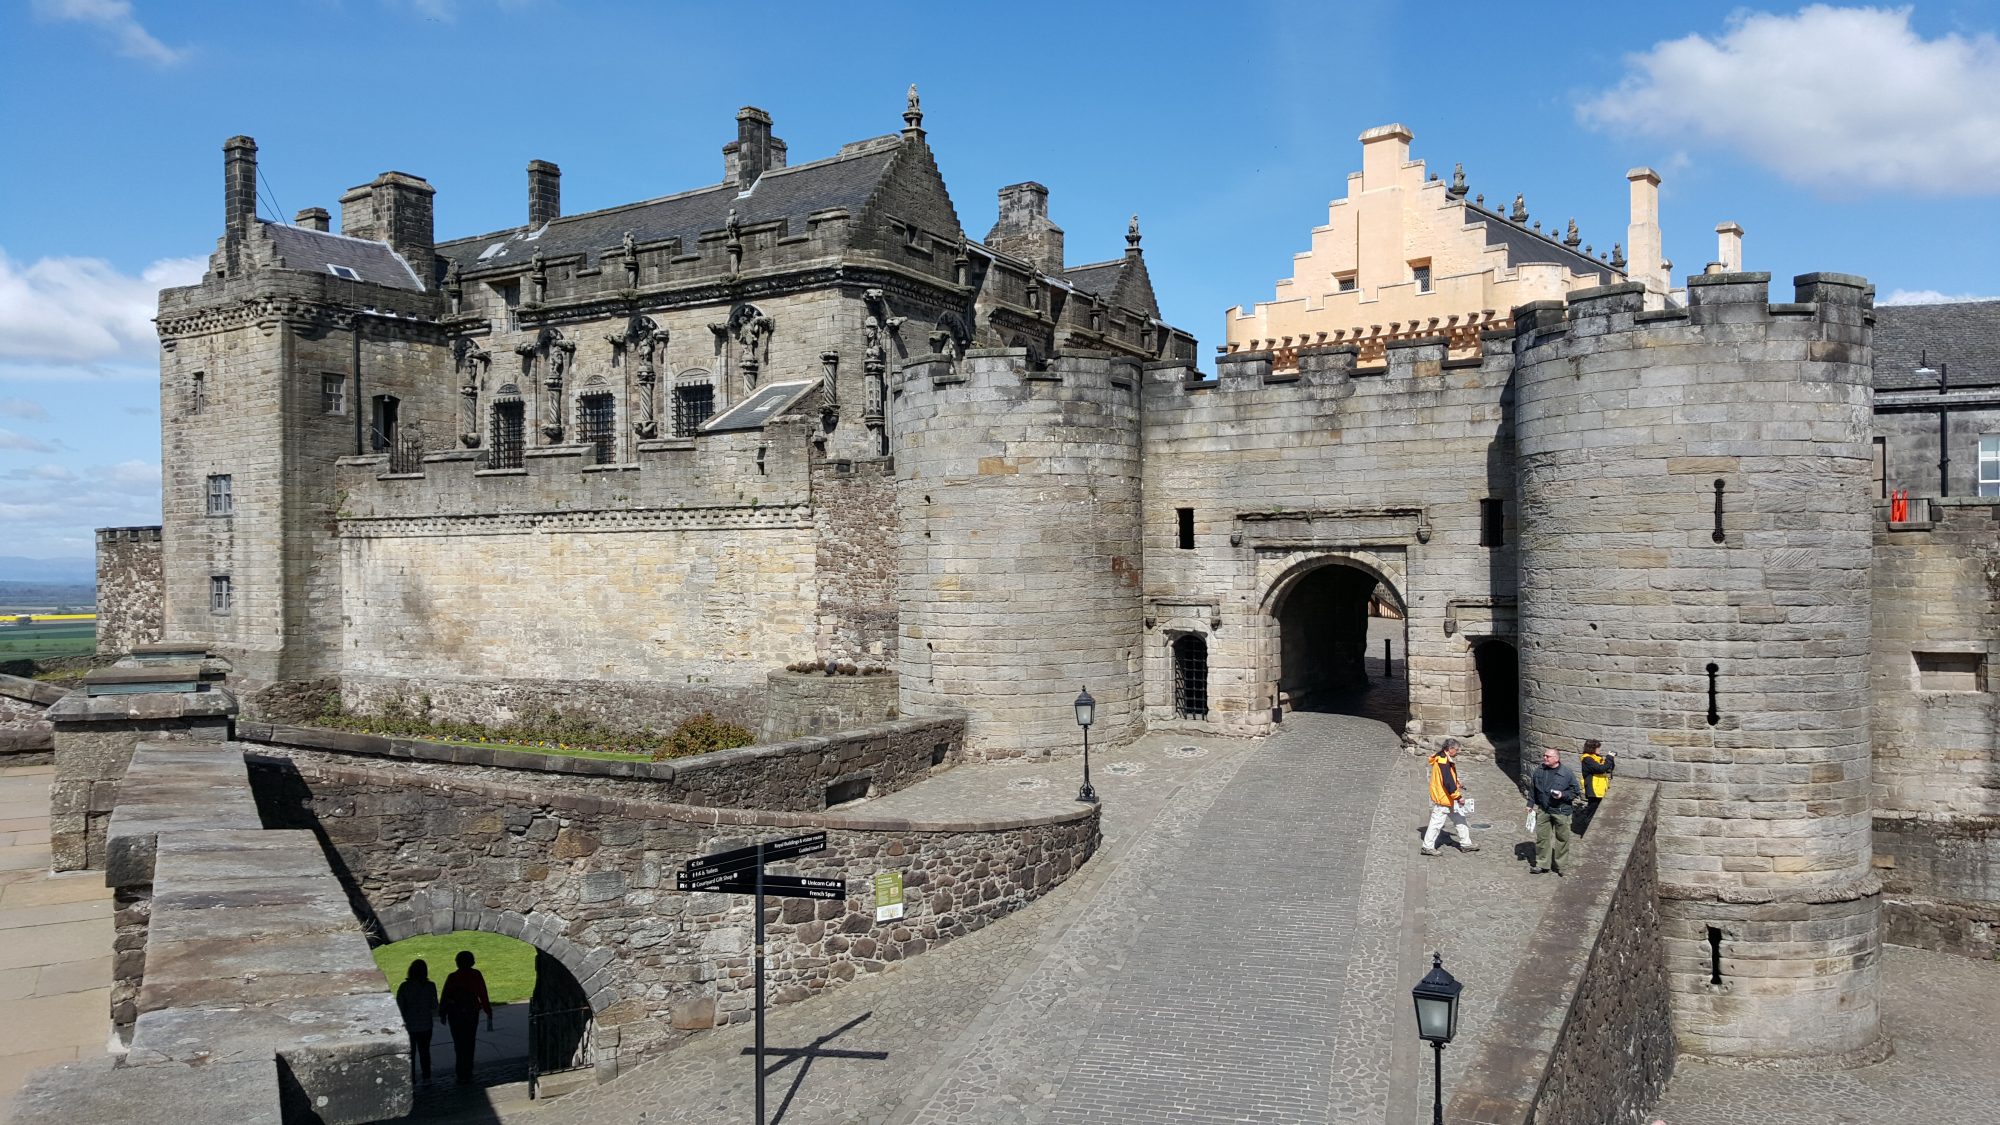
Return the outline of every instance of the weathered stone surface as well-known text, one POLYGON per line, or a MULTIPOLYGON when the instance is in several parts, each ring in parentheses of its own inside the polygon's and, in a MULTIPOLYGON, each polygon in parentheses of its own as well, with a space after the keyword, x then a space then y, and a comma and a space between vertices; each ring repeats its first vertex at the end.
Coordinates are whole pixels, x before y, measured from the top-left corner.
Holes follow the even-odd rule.
POLYGON ((286 1120, 280 1113, 279 1064, 273 1059, 196 1067, 181 1065, 153 1067, 116 1066, 107 1058, 47 1068, 31 1073, 16 1098, 12 1120, 19 1125, 148 1125, 159 1122, 230 1122, 234 1125, 279 1125, 286 1120))

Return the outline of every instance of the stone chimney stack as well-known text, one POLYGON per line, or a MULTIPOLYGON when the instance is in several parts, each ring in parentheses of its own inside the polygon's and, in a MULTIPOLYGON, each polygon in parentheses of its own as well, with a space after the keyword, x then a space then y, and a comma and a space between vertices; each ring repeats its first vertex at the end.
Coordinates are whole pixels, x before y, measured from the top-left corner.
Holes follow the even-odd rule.
POLYGON ((528 225, 531 229, 539 229, 560 216, 560 169, 555 163, 541 160, 531 160, 527 167, 529 204, 528 225))
POLYGON ((1413 133, 1399 122, 1365 130, 1358 139, 1363 148, 1362 191, 1394 186, 1403 165, 1409 161, 1410 143, 1413 139, 1413 133))
POLYGON ((1662 235, 1659 220, 1659 175, 1649 167, 1638 167, 1627 172, 1630 185, 1630 213, 1626 245, 1629 261, 1628 280, 1646 285, 1646 308, 1660 308, 1669 287, 1663 257, 1662 235))
POLYGON ((999 208, 997 222, 984 240, 987 246, 999 252, 1024 259, 1046 273, 1059 274, 1064 267, 1064 231, 1048 219, 1048 189, 1042 184, 1030 181, 1002 187, 998 192, 999 208))
POLYGON ((432 285, 435 261, 433 214, 434 188, 421 178, 393 171, 381 174, 370 184, 354 187, 341 196, 343 235, 386 242, 404 257, 428 289, 432 285))
POLYGON ((1723 273, 1737 273, 1743 270, 1742 246, 1744 231, 1739 224, 1732 222, 1724 222, 1715 228, 1718 238, 1718 263, 1723 273))
POLYGON ((233 273, 239 266, 241 244, 256 224, 257 190, 257 145, 250 136, 239 135, 228 138, 223 147, 225 158, 225 256, 228 267, 233 273))
POLYGON ((739 135, 737 140, 724 146, 725 166, 725 183, 733 183, 741 190, 748 190, 764 172, 785 167, 787 147, 783 141, 772 135, 772 117, 765 111, 752 105, 739 110, 737 117, 739 135))
POLYGON ((295 217, 295 224, 302 228, 322 232, 329 232, 331 215, 324 207, 310 207, 300 210, 295 217))

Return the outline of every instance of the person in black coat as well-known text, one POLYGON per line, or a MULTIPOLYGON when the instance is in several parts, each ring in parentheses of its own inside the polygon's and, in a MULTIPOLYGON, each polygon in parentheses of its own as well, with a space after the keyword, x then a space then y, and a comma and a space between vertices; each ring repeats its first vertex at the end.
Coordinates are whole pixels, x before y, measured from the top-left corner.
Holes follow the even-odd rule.
POLYGON ((437 985, 429 979, 427 962, 421 958, 410 962, 405 979, 397 989, 396 1002, 412 1043, 412 1063, 413 1079, 429 1080, 431 1073, 430 1047, 439 1005, 437 985))

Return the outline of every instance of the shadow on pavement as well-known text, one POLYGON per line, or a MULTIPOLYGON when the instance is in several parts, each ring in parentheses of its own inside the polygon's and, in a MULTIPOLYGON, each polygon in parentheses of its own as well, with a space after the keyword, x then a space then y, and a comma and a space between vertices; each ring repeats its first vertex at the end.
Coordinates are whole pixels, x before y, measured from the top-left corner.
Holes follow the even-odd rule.
MULTIPOLYGON (((825 1048, 826 1044, 872 1017, 872 1011, 861 1014, 838 1028, 813 1040, 809 1046, 798 1048, 766 1046, 767 1062, 763 1073, 768 1078, 796 1061, 799 1065, 783 1097, 770 1118, 771 1125, 779 1125, 805 1080, 813 1062, 819 1059, 849 1059, 881 1061, 889 1057, 887 1051, 867 1051, 825 1048), (774 1055, 782 1060, 775 1063, 767 1061, 774 1055)), ((747 1047, 742 1050, 743 1055, 755 1055, 755 1047, 747 1047)))

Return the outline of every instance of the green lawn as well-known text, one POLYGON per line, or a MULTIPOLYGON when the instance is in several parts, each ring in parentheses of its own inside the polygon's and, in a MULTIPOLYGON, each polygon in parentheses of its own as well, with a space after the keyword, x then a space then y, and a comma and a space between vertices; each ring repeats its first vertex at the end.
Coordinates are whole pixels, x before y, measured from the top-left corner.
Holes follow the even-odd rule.
POLYGON ((372 953, 393 990, 405 979, 409 962, 421 958, 427 961, 430 979, 442 989, 445 978, 454 970, 456 953, 469 949, 476 957, 475 967, 485 976, 491 1003, 498 1004, 525 1001, 532 995, 535 979, 535 948, 527 943, 500 935, 476 931, 456 931, 447 935, 424 935, 377 947, 372 953))
POLYGON ((90 654, 95 651, 95 621, 79 621, 75 622, 53 622, 22 626, 0 626, 0 660, 27 659, 41 659, 90 654))
POLYGON ((480 746, 503 751, 611 761, 644 761, 651 760, 648 754, 593 750, 563 747, 552 744, 496 742, 450 739, 430 740, 458 746, 480 746))

